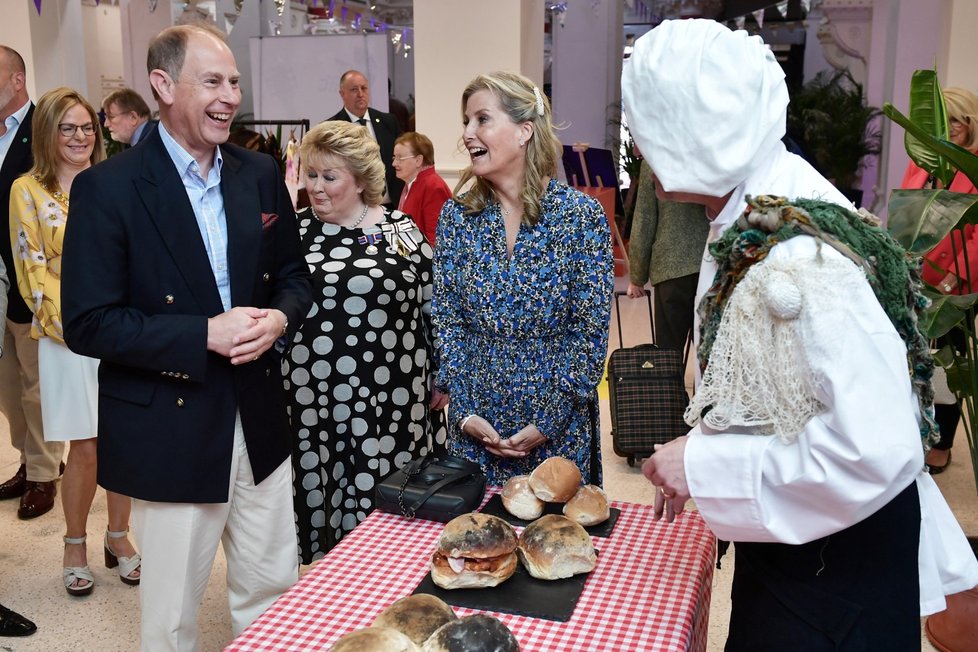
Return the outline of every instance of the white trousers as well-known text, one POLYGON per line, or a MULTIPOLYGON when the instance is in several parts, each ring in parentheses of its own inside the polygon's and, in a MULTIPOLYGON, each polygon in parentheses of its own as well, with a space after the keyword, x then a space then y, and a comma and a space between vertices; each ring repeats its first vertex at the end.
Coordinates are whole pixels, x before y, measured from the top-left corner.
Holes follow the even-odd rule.
POLYGON ((141 649, 145 652, 195 652, 198 648, 198 613, 220 541, 227 560, 227 585, 233 637, 240 633, 298 579, 298 553, 292 501, 291 465, 288 459, 257 487, 254 482, 239 417, 235 424, 235 438, 228 503, 165 503, 133 500, 132 516, 134 532, 142 556, 141 591, 141 649))

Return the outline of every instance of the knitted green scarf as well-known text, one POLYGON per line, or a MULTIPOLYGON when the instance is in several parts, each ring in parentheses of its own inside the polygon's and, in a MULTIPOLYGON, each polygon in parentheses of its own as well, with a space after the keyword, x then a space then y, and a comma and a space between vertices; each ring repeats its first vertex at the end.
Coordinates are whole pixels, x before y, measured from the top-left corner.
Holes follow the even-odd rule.
POLYGON ((706 369, 726 304, 736 286, 752 265, 765 259, 771 249, 779 243, 799 235, 810 235, 836 249, 863 269, 877 299, 906 346, 914 393, 917 397, 922 417, 920 427, 925 452, 939 439, 938 428, 933 418, 933 390, 931 382, 934 366, 928 341, 918 329, 919 313, 929 305, 929 300, 921 294, 920 259, 909 254, 879 226, 876 218, 868 214, 857 214, 831 203, 813 200, 798 199, 790 202, 786 198, 767 196, 748 197, 745 213, 708 249, 718 265, 713 286, 706 292, 699 306, 701 337, 698 353, 702 370, 706 369))

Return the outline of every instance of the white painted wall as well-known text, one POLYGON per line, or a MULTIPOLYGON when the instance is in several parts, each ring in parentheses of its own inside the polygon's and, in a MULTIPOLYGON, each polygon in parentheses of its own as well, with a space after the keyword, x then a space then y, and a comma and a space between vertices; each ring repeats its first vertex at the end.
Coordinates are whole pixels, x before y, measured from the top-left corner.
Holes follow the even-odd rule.
POLYGON ((623 47, 622 20, 622 2, 615 0, 596 0, 592 2, 572 5, 564 15, 563 27, 556 19, 552 27, 553 61, 551 72, 554 118, 555 123, 562 126, 559 136, 564 145, 582 142, 601 149, 612 149, 612 139, 617 133, 617 127, 609 123, 620 119, 620 83, 623 47))
POLYGON ((489 3, 478 0, 422 0, 414 4, 415 42, 415 83, 417 98, 416 128, 431 139, 434 145, 436 167, 451 188, 457 180, 460 172, 468 163, 468 156, 459 145, 462 130, 460 106, 461 94, 467 84, 480 73, 504 70, 518 71, 542 85, 543 77, 543 18, 544 4, 542 0, 499 0, 489 3))

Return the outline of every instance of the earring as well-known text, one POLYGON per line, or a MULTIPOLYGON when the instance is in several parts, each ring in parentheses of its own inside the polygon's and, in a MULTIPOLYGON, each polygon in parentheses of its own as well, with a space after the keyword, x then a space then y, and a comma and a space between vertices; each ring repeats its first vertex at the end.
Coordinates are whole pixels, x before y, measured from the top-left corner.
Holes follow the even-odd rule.
POLYGON ((522 148, 525 144, 524 138, 523 140, 522 137, 519 141, 519 147, 521 147, 522 148))

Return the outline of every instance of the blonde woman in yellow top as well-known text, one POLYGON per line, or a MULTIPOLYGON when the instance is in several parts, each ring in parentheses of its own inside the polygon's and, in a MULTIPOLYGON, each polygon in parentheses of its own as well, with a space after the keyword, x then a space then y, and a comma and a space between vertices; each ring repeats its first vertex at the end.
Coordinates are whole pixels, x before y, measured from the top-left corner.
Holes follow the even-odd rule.
MULTIPOLYGON (((87 563, 86 538, 87 519, 96 489, 97 459, 97 360, 75 354, 65 346, 62 329, 60 288, 62 247, 69 206, 69 193, 74 176, 105 158, 100 127, 94 108, 76 91, 63 87, 46 92, 38 101, 32 120, 34 168, 13 183, 10 198, 11 238, 18 288, 34 315, 30 334, 39 341, 39 379, 45 440, 71 441, 62 484, 62 501, 66 524, 63 581, 69 595, 87 595, 94 589, 94 578, 87 563)), ((141 561, 127 535, 131 503, 130 498, 107 491, 108 527, 104 542, 105 561, 108 568, 117 568, 122 582, 138 585, 141 561)))

